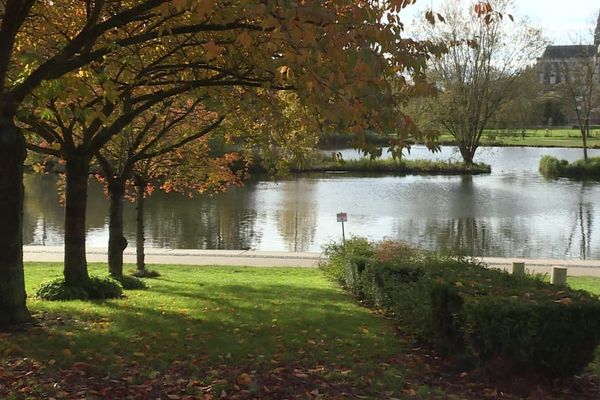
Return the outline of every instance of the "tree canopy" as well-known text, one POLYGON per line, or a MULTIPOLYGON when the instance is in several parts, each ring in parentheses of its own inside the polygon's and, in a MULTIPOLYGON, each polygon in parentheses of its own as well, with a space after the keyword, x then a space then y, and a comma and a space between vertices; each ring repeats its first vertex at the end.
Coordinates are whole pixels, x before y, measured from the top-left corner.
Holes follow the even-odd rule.
MULTIPOLYGON (((428 58, 442 50, 441 46, 404 37, 402 24, 394 16, 413 1, 358 1, 338 0, 326 1, 240 0, 226 3, 209 0, 77 1, 8 0, 0 2, 0 147, 0 221, 6 227, 0 238, 0 273, 8 278, 0 284, 1 324, 27 319, 22 270, 22 168, 25 152, 24 134, 16 125, 17 119, 31 125, 58 121, 57 116, 67 111, 73 115, 63 119, 67 127, 78 125, 72 140, 46 132, 48 149, 56 143, 77 148, 83 159, 77 169, 81 174, 90 158, 88 151, 100 148, 129 124, 137 114, 170 97, 192 92, 203 98, 207 108, 223 115, 219 107, 241 105, 237 110, 251 111, 254 99, 263 99, 263 105, 279 91, 294 92, 301 107, 317 116, 312 122, 321 129, 360 132, 367 128, 382 131, 400 131, 407 123, 406 116, 395 106, 406 102, 415 91, 415 83, 424 80, 423 71, 428 58), (403 74, 413 77, 392 91, 391 79, 403 74), (102 94, 102 100, 91 102, 91 94, 102 94)), ((85 282, 85 269, 76 274, 74 281, 85 282)), ((80 186, 80 200, 86 198, 80 186)), ((71 250, 81 253, 77 245, 71 250)))

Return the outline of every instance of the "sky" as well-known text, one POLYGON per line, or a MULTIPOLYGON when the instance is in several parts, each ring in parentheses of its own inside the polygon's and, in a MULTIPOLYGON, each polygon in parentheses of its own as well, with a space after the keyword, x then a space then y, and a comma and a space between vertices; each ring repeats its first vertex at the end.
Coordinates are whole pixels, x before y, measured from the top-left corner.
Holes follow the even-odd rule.
MULTIPOLYGON (((595 26, 600 6, 600 0, 514 0, 517 9, 512 15, 526 15, 533 24, 542 28, 545 36, 555 44, 571 44, 580 42, 580 37, 589 37, 595 26)), ((436 9, 442 4, 444 0, 417 0, 416 4, 409 7, 405 10, 407 16, 417 15, 419 11, 431 8, 436 9)), ((470 2, 473 0, 462 0, 470 2)))

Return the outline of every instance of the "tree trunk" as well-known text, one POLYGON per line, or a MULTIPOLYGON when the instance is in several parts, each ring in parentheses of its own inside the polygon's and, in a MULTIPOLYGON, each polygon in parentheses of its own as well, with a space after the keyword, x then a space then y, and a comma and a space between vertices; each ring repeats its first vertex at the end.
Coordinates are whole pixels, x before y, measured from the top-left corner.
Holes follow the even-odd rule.
POLYGON ((124 183, 119 181, 114 182, 110 182, 108 186, 110 207, 109 214, 109 235, 108 254, 109 272, 112 277, 119 278, 123 276, 123 252, 128 244, 126 239, 123 234, 123 216, 124 190, 124 183))
POLYGON ((144 227, 144 182, 138 177, 136 180, 136 219, 136 240, 137 270, 141 272, 145 271, 145 259, 144 244, 145 240, 144 227))
POLYGON ((471 167, 473 164, 474 155, 476 148, 472 148, 468 146, 463 144, 459 144, 459 150, 463 159, 464 162, 467 167, 471 167))
POLYGON ((22 249, 23 205, 24 190, 23 185, 23 165, 26 155, 25 142, 21 132, 14 124, 11 118, 3 117, 0 121, 0 257, 0 327, 25 322, 31 318, 26 305, 22 249))
POLYGON ((86 257, 86 219, 88 176, 90 158, 84 155, 77 154, 66 157, 66 198, 65 221, 65 245, 64 274, 67 285, 82 287, 86 286, 89 280, 86 257))
POLYGON ((588 160, 587 143, 587 137, 589 133, 589 120, 585 119, 584 129, 582 129, 582 140, 583 148, 584 160, 586 161, 588 160))

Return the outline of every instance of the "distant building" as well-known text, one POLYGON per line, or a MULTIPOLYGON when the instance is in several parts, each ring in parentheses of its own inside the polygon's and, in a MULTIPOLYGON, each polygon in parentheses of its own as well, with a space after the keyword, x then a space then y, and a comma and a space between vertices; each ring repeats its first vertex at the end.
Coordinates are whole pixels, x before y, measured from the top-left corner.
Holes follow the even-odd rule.
POLYGON ((539 75, 540 83, 550 86, 564 82, 565 78, 564 74, 569 68, 565 68, 565 63, 569 64, 574 66, 581 63, 582 59, 597 58, 597 51, 599 43, 592 45, 553 45, 547 46, 542 56, 538 60, 538 65, 540 69, 539 75))
MULTIPOLYGON (((540 83, 544 85, 544 91, 546 94, 555 92, 559 84, 564 83, 567 75, 587 65, 591 62, 596 70, 595 80, 600 83, 600 59, 599 55, 600 47, 600 15, 599 13, 594 35, 594 44, 568 45, 553 45, 547 46, 543 54, 537 61, 538 74, 540 83)), ((564 113, 560 111, 558 105, 546 104, 548 111, 553 110, 554 115, 545 122, 550 125, 557 125, 568 124, 573 125, 577 124, 577 120, 572 117, 567 117, 564 113)), ((600 120, 597 110, 593 110, 591 115, 590 122, 594 124, 599 124, 600 120)))

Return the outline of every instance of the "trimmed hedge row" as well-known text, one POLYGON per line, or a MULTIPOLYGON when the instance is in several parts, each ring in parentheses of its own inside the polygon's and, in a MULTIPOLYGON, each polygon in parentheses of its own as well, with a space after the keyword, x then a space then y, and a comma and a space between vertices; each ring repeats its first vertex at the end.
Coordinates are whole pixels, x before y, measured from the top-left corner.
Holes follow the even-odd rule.
MULTIPOLYGON (((466 361, 477 362, 485 368, 500 360, 513 371, 527 369, 549 377, 562 377, 577 374, 593 359, 595 350, 600 342, 600 300, 587 292, 555 287, 535 277, 517 277, 501 271, 489 269, 473 261, 420 253, 399 257, 390 261, 379 257, 378 245, 372 244, 371 255, 354 255, 346 259, 344 279, 338 282, 366 302, 385 309, 399 320, 403 326, 419 337, 435 344, 440 351, 466 361)), ((322 266, 327 271, 328 264, 322 266)))

